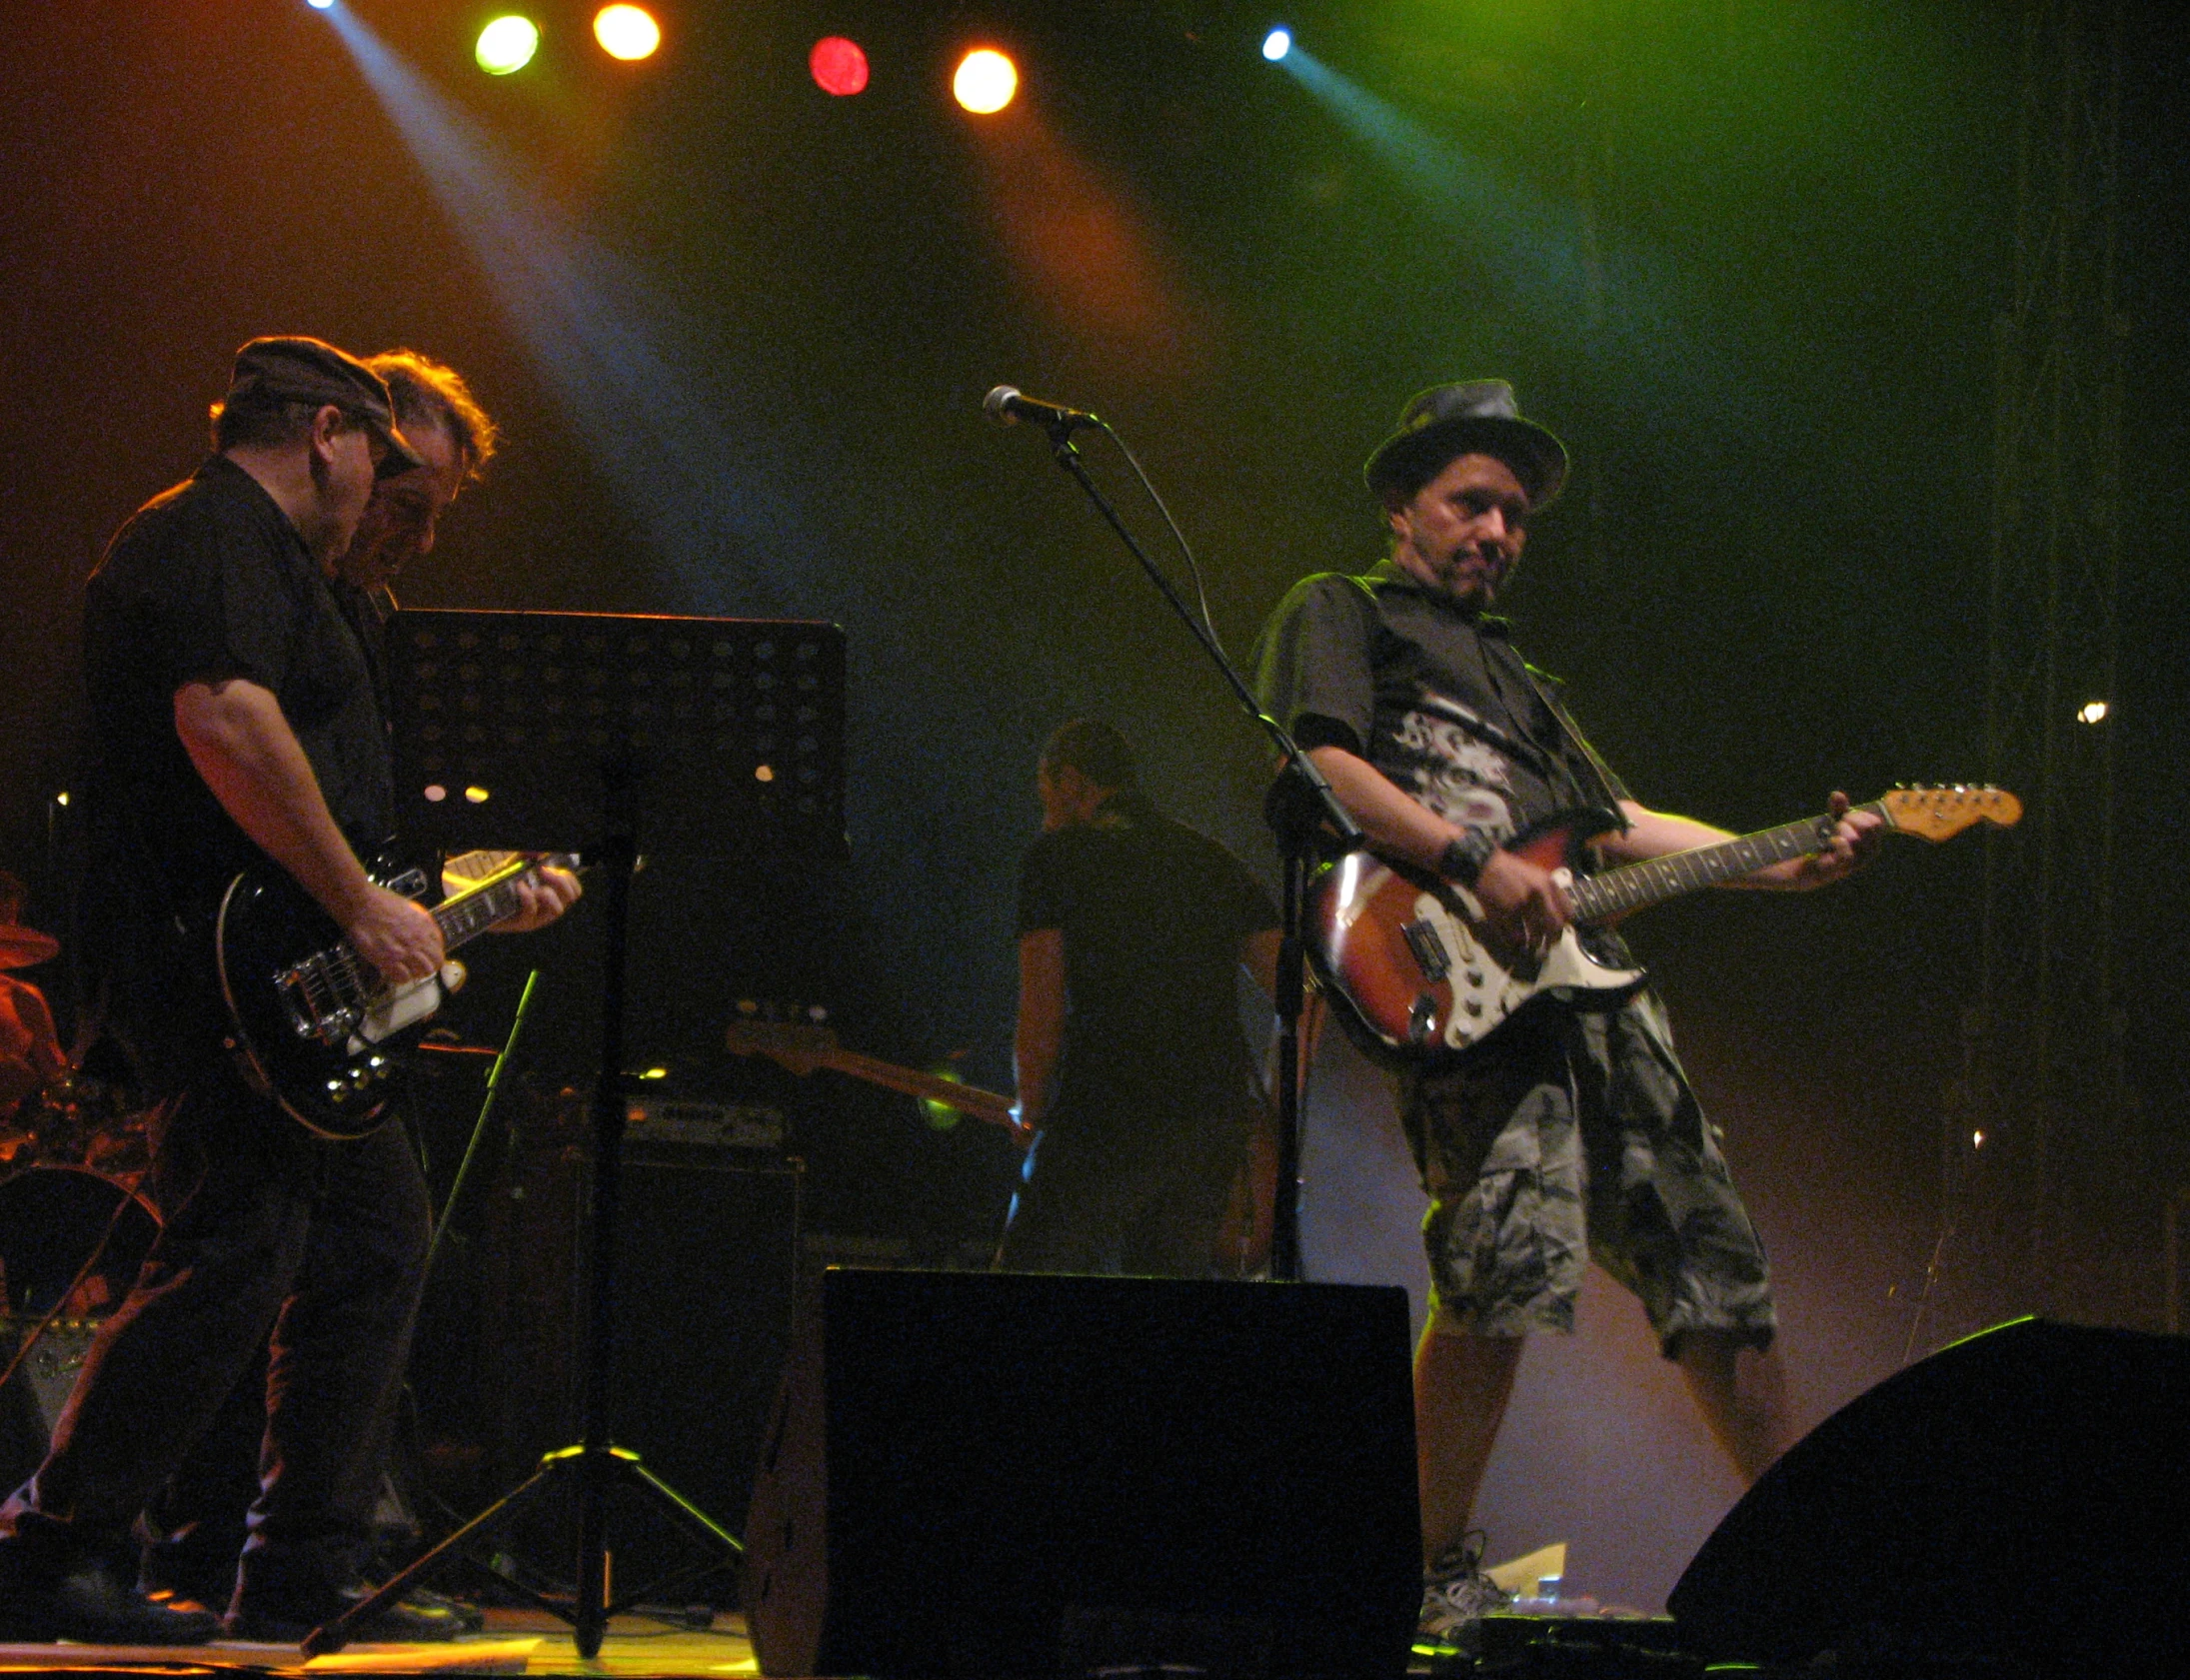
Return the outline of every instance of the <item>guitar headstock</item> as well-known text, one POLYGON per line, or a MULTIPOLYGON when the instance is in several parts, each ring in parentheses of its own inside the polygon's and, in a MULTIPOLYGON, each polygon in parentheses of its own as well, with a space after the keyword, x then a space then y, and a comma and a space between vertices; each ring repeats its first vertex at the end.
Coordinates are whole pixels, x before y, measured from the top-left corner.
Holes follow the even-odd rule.
POLYGON ((1901 788, 1888 793, 1877 804, 1894 830, 1940 842, 1981 822, 2004 828, 2015 826, 2022 816, 2022 804, 2014 794, 1992 786, 1955 786, 1901 788))
POLYGON ((820 1010, 786 1017, 744 1000, 726 1031, 726 1046, 733 1054, 766 1056, 802 1078, 824 1064, 839 1047, 837 1036, 820 1010))

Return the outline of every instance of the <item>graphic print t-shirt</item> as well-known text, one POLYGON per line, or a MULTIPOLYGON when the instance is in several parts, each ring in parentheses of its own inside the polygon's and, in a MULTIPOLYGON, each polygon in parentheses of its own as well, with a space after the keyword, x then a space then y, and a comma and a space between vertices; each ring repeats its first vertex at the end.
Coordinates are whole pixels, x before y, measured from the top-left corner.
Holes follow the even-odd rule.
POLYGON ((1497 620, 1468 613, 1426 590, 1386 563, 1359 577, 1329 573, 1304 580, 1287 595, 1265 629, 1258 662, 1259 699, 1305 749, 1331 745, 1365 759, 1401 790, 1444 819, 1503 843, 1532 823, 1578 806, 1604 806, 1624 791, 1605 787, 1562 730, 1497 620))

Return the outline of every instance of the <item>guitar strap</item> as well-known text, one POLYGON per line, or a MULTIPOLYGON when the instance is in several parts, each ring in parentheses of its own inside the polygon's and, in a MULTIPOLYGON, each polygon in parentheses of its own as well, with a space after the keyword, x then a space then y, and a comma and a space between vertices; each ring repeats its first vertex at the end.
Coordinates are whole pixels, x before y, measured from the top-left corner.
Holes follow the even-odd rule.
POLYGON ((1616 811, 1622 801, 1632 801, 1632 796, 1623 783, 1590 744, 1556 693, 1561 680, 1522 660, 1523 668, 1533 689, 1557 722, 1567 742, 1575 751, 1599 784, 1598 791, 1608 808, 1616 811))

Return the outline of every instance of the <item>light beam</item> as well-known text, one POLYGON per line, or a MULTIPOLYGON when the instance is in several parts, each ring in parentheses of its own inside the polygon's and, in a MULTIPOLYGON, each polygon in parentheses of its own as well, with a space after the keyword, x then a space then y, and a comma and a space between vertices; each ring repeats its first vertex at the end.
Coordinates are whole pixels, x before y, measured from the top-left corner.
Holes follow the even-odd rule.
POLYGON ((780 426, 762 447, 733 436, 724 419, 739 407, 733 389, 701 389, 690 371, 721 361, 698 351, 707 335, 665 308, 630 262, 567 221, 480 123, 423 78, 345 6, 327 14, 418 162, 512 326, 606 478, 641 521, 654 549, 689 585, 694 611, 785 612, 785 592, 753 556, 791 565, 814 547, 780 426))

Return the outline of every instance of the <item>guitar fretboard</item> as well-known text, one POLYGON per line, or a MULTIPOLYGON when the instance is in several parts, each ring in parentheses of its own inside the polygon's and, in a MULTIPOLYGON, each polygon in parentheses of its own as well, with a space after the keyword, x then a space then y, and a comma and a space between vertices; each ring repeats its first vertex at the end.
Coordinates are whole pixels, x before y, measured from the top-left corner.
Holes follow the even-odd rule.
POLYGON ((432 911, 442 930, 446 947, 451 950, 516 913, 520 906, 519 888, 534 877, 543 864, 531 863, 503 878, 490 880, 486 884, 444 902, 432 911))
MULTIPOLYGON (((1776 863, 1822 850, 1830 841, 1837 820, 1827 814, 1713 844, 1631 864, 1575 880, 1570 892, 1577 920, 1588 922, 1642 908, 1699 888, 1739 878, 1776 863)), ((1887 818, 1883 801, 1856 808, 1887 818)))
MULTIPOLYGON (((546 867, 576 868, 576 859, 565 854, 513 864, 505 874, 493 876, 430 910, 443 934, 445 949, 451 951, 517 912, 521 906, 520 887, 546 867)), ((313 960, 347 1002, 369 1007, 390 989, 371 965, 363 961, 346 938, 313 960)))

